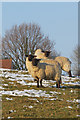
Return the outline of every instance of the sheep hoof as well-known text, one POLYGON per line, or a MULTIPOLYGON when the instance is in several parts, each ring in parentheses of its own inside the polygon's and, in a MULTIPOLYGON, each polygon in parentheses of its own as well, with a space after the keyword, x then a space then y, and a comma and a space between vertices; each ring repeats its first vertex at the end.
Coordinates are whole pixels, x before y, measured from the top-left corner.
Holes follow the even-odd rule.
POLYGON ((45 88, 44 87, 43 85, 41 86, 39 87, 41 87, 45 88))
POLYGON ((36 87, 39 88, 39 86, 36 87))
POLYGON ((37 81, 35 78, 34 81, 37 81))
POLYGON ((57 83, 56 84, 56 88, 60 88, 60 82, 59 82, 57 83))
POLYGON ((71 76, 72 78, 71 70, 68 72, 70 78, 71 76))

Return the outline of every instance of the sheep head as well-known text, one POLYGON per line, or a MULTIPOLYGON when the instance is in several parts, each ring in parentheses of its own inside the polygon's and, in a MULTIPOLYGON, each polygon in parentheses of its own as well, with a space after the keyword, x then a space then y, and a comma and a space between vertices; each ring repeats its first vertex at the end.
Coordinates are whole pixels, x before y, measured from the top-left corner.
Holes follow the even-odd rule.
POLYGON ((34 55, 30 54, 31 55, 26 55, 27 58, 28 56, 28 60, 31 61, 32 61, 33 58, 38 56, 34 55))
POLYGON ((46 54, 44 55, 47 57, 48 57, 51 51, 41 51, 46 54))
POLYGON ((37 66, 37 65, 41 59, 39 59, 33 58, 32 60, 32 64, 33 66, 37 66))

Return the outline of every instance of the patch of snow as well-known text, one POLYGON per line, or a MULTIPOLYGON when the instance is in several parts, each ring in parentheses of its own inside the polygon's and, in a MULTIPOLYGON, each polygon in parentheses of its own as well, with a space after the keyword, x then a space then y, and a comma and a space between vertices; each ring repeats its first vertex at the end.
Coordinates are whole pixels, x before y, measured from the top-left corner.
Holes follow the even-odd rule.
POLYGON ((14 84, 14 82, 9 82, 9 84, 14 84))
POLYGON ((77 108, 80 108, 80 105, 77 105, 77 108))
POLYGON ((49 100, 53 101, 54 100, 55 101, 59 98, 44 98, 44 100, 49 100))
POLYGON ((1 89, 6 89, 1 86, 0 87, 0 88, 1 89))
POLYGON ((78 117, 80 117, 80 115, 75 115, 78 117))
POLYGON ((68 106, 64 108, 68 108, 72 109, 72 107, 71 106, 68 106))
POLYGON ((10 113, 16 112, 16 110, 9 110, 9 114, 10 113))
POLYGON ((73 91, 74 90, 69 91, 72 93, 73 91))
POLYGON ((55 102, 56 98, 53 98, 48 100, 54 100, 55 102))
POLYGON ((36 100, 36 102, 40 102, 35 98, 31 99, 33 98, 31 98, 27 98, 30 100, 36 100))
POLYGON ((33 108, 33 106, 28 106, 29 108, 33 108))
POLYGON ((76 85, 80 86, 80 83, 78 82, 73 82, 75 83, 70 82, 68 83, 63 83, 66 85, 76 85))
POLYGON ((11 71, 11 69, 8 69, 0 68, 1 71, 11 71))
POLYGON ((38 90, 32 89, 30 90, 25 90, 21 91, 17 90, 9 91, 3 91, 5 90, 1 91, 0 90, 0 94, 10 95, 15 96, 22 96, 35 97, 43 97, 41 96, 46 97, 53 97, 48 94, 46 94, 46 91, 38 90))
POLYGON ((11 98, 6 98, 6 100, 14 100, 11 98))
POLYGON ((66 89, 61 89, 64 91, 66 89))
POLYGON ((4 86, 8 86, 8 84, 1 84, 4 86))
POLYGON ((8 80, 12 81, 16 81, 15 78, 8 78, 8 80))
POLYGON ((65 100, 68 102, 74 102, 72 103, 76 102, 80 103, 80 99, 76 99, 72 100, 65 100))
POLYGON ((50 93, 55 94, 61 94, 61 92, 51 91, 50 92, 50 93))
POLYGON ((65 95, 65 93, 62 94, 65 95))
POLYGON ((79 79, 77 77, 73 78, 74 77, 62 76, 61 75, 61 79, 66 81, 73 80, 79 79))
MULTIPOLYGON (((24 82, 24 80, 20 81, 18 79, 17 83, 19 83, 23 85, 26 85, 31 86, 29 85, 33 86, 37 86, 37 83, 36 82, 32 83, 29 82, 28 84, 25 80, 24 82)), ((50 85, 45 83, 47 82, 44 82, 43 85, 44 86, 46 87, 50 85)), ((29 78, 29 80, 30 80, 30 79, 29 78)))
POLYGON ((68 108, 73 108, 70 106, 68 106, 68 108))
POLYGON ((17 83, 19 83, 23 85, 27 85, 27 83, 23 80, 21 81, 17 81, 17 83))
POLYGON ((9 115, 8 119, 10 119, 14 117, 10 117, 9 115))
POLYGON ((67 84, 72 85, 76 85, 80 86, 80 81, 75 82, 73 81, 78 79, 79 81, 79 78, 74 77, 76 78, 65 76, 61 76, 62 82, 64 84, 69 85, 67 84))
POLYGON ((80 103, 80 99, 76 99, 76 102, 80 103))

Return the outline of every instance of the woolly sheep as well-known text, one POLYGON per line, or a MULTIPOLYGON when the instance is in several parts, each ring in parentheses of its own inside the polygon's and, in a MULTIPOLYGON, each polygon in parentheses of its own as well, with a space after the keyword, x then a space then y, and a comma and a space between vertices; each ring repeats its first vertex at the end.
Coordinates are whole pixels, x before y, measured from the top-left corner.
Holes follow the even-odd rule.
MULTIPOLYGON (((55 57, 54 61, 55 59, 60 65, 62 70, 66 71, 67 73, 68 71, 69 77, 72 77, 71 70, 71 62, 68 58, 60 56, 56 57, 55 57)), ((43 55, 45 56, 43 57, 44 56, 39 56, 38 53, 38 51, 36 55, 38 57, 36 58, 48 59, 48 57, 50 53, 50 51, 41 51, 43 55), (46 53, 47 54, 45 54, 45 53, 46 53), (47 55, 47 56, 46 57, 46 55, 47 55), (43 53, 44 53, 44 54, 43 54, 43 53)))
POLYGON ((42 79, 48 80, 52 80, 50 79, 55 80, 56 80, 56 87, 58 87, 59 89, 60 85, 61 77, 61 73, 57 65, 56 70, 54 66, 56 65, 53 65, 45 63, 42 63, 38 62, 42 59, 39 59, 33 58, 32 63, 31 74, 33 78, 37 80, 37 87, 39 87, 39 81, 40 79, 40 84, 42 87, 42 79))

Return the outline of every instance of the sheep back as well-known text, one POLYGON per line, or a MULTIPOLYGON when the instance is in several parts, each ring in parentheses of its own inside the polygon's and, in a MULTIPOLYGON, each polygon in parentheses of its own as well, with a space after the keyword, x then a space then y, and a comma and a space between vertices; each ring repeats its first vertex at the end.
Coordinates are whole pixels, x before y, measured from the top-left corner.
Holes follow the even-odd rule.
POLYGON ((43 59, 39 62, 42 63, 47 63, 47 65, 45 71, 47 79, 51 78, 57 81, 58 79, 59 81, 62 71, 60 65, 57 61, 50 59, 43 59))
POLYGON ((69 72, 71 69, 71 62, 68 58, 60 56, 59 56, 54 59, 58 62, 59 62, 59 63, 61 67, 64 71, 69 72))

